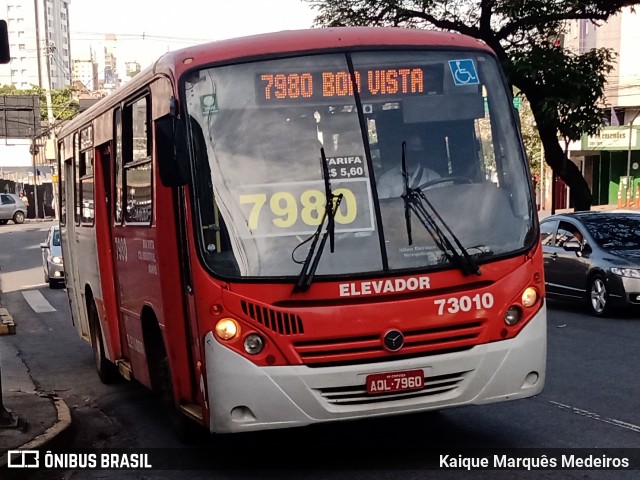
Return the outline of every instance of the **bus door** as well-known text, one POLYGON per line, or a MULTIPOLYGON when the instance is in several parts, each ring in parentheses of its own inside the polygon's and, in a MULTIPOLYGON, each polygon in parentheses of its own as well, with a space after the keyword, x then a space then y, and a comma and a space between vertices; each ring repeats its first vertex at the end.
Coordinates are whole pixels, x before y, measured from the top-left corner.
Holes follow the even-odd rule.
POLYGON ((117 323, 117 332, 119 343, 120 358, 130 362, 130 355, 129 348, 125 339, 127 338, 125 324, 122 312, 124 300, 124 293, 119 279, 120 273, 126 266, 128 255, 124 223, 124 210, 126 206, 124 191, 123 127, 122 108, 116 108, 114 115, 114 167, 109 169, 109 175, 113 175, 112 179, 106 179, 107 172, 105 170, 105 189, 107 181, 112 195, 109 210, 109 238, 111 242, 111 262, 113 274, 113 301, 115 309, 114 319, 117 323))
POLYGON ((103 310, 103 314, 106 321, 106 331, 102 330, 106 341, 109 342, 110 350, 114 356, 114 360, 120 359, 121 352, 117 298, 117 273, 114 267, 112 237, 113 239, 113 172, 111 151, 112 147, 110 143, 106 143, 96 148, 97 159, 96 164, 97 173, 96 177, 104 179, 100 185, 96 184, 96 212, 102 212, 96 215, 96 239, 101 276, 103 310))
POLYGON ((79 213, 80 205, 76 204, 77 193, 74 166, 72 159, 66 159, 63 166, 64 170, 65 187, 64 192, 65 196, 63 210, 60 214, 65 217, 67 245, 69 251, 63 252, 65 269, 71 273, 66 275, 66 286, 70 303, 70 307, 74 315, 71 317, 76 320, 74 325, 82 338, 89 339, 89 331, 88 320, 84 306, 82 303, 82 294, 80 286, 80 275, 78 262, 79 242, 79 233, 76 228, 79 224, 79 213))
POLYGON ((149 122, 150 95, 146 93, 126 103, 114 113, 115 138, 114 207, 112 254, 114 270, 114 296, 118 307, 120 344, 123 362, 118 365, 130 369, 138 381, 147 386, 151 385, 143 326, 143 311, 147 310, 151 325, 162 318, 162 307, 163 301, 159 273, 156 229, 153 220, 152 157, 149 122), (155 314, 157 319, 150 319, 155 314))

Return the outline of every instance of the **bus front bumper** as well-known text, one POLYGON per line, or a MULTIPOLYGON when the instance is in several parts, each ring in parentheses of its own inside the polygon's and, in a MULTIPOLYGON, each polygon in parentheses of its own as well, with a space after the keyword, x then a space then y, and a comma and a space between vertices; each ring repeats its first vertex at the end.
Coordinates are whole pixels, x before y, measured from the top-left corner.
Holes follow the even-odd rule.
POLYGON ((540 393, 544 387, 546 360, 546 305, 538 313, 515 338, 476 346, 468 351, 370 364, 314 368, 294 366, 259 367, 219 343, 210 332, 205 338, 208 404, 210 409, 209 427, 212 432, 225 433, 293 427, 331 421, 348 420, 434 410, 457 406, 482 404, 529 397, 540 393), (366 393, 365 380, 367 375, 419 369, 424 370, 425 386, 419 392, 392 394, 372 397, 366 393), (340 396, 332 395, 339 386, 340 396))

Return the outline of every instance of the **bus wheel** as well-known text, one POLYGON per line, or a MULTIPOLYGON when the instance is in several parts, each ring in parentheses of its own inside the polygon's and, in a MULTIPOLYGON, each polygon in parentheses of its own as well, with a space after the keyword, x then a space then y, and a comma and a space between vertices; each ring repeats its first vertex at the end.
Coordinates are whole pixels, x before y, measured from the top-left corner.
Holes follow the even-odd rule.
POLYGON ((184 444, 191 444, 200 439, 203 432, 198 426, 196 422, 192 421, 180 412, 176 404, 173 387, 172 376, 169 360, 160 335, 158 334, 155 341, 152 356, 152 381, 153 389, 160 399, 166 412, 169 425, 175 437, 184 444))
POLYGON ((120 377, 116 366, 106 358, 103 337, 95 303, 91 302, 89 312, 89 316, 91 335, 91 341, 97 373, 101 381, 105 384, 110 384, 116 382, 120 377))

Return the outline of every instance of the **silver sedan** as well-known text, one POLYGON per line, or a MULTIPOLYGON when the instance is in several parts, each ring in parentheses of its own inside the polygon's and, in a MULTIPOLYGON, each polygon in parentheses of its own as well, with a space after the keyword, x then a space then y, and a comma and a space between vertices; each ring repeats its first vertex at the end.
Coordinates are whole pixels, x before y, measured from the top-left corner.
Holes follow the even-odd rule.
POLYGON ((45 282, 49 283, 50 288, 54 288, 55 286, 64 284, 64 270, 59 227, 54 226, 49 229, 46 241, 40 244, 42 255, 45 282))

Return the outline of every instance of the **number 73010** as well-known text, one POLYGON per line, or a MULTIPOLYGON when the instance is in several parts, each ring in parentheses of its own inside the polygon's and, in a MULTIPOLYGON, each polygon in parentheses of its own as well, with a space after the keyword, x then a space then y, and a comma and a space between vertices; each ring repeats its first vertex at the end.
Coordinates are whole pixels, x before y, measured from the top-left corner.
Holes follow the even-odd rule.
POLYGON ((472 296, 451 297, 446 299, 437 299, 433 301, 438 307, 438 315, 443 315, 445 311, 449 313, 468 312, 472 310, 488 309, 494 306, 494 296, 490 293, 485 293, 472 296))

